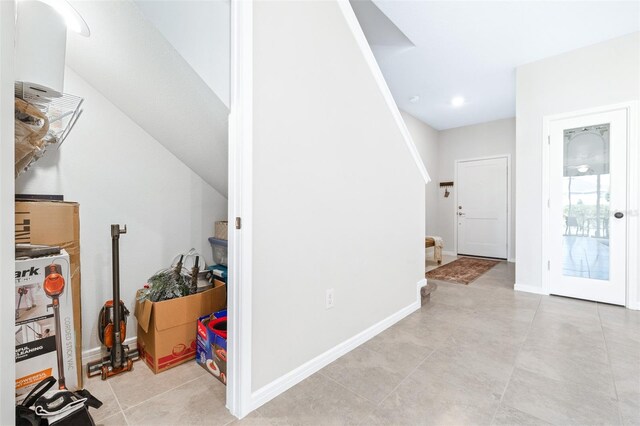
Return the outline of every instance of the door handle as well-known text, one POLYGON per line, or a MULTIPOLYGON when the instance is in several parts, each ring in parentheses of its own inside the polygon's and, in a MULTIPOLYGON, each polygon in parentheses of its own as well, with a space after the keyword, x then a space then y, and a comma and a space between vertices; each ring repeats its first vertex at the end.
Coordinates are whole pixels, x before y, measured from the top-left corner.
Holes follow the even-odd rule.
POLYGON ((624 214, 623 213, 618 211, 619 212, 615 212, 614 215, 615 218, 620 219, 624 217, 624 214))

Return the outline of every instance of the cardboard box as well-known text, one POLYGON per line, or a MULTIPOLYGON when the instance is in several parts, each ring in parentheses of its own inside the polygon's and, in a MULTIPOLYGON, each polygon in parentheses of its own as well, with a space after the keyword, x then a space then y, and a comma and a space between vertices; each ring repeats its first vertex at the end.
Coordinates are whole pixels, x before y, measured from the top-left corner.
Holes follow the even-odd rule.
POLYGON ((227 381, 227 349, 226 328, 227 309, 198 318, 197 327, 197 347, 196 360, 201 366, 224 384, 226 385, 227 381), (224 322, 224 333, 216 333, 208 326, 214 323, 218 320, 224 322))
POLYGON ((59 382, 61 376, 58 367, 58 355, 64 367, 62 371, 67 388, 74 390, 78 388, 78 372, 82 370, 76 360, 73 302, 73 289, 69 282, 70 263, 68 254, 64 251, 58 255, 21 260, 16 260, 15 287, 15 332, 16 401, 21 402, 37 383, 49 376, 54 376, 59 382), (54 276, 61 276, 62 280, 54 281, 58 284, 64 283, 62 291, 57 298, 60 329, 56 327, 55 309, 53 307, 56 302, 44 291, 47 278, 51 281, 54 276), (61 339, 57 342, 57 335, 61 339))
POLYGON ((155 374, 195 358, 196 350, 196 333, 193 326, 201 316, 211 312, 220 310, 226 307, 226 286, 221 286, 192 295, 159 302, 152 302, 148 300, 136 302, 135 315, 138 322, 137 335, 137 344, 141 357, 155 374))
MULTIPOLYGON (((82 322, 81 307, 80 239, 79 203, 70 202, 49 201, 15 201, 15 235, 16 243, 53 245, 60 246, 68 253, 70 260, 70 284, 73 291, 73 311, 75 322, 76 347, 77 365, 81 365, 82 343, 82 335, 81 326, 82 322)), ((83 380, 82 369, 78 369, 78 385, 82 388, 83 380)))

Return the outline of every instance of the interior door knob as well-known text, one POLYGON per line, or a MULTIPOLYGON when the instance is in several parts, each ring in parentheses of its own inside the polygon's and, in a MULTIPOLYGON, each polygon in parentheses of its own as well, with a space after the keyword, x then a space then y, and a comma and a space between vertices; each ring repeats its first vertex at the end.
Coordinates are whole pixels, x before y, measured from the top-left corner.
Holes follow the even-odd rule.
POLYGON ((621 212, 615 212, 614 215, 615 218, 620 219, 624 217, 624 214, 621 212))

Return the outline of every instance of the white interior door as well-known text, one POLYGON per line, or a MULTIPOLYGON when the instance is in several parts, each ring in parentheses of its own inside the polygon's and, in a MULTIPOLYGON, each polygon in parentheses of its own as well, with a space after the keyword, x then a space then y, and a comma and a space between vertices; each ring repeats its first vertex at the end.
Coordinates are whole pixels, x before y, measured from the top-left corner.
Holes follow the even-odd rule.
POLYGON ((457 162, 457 250, 458 254, 507 259, 508 211, 508 164, 507 157, 464 161, 457 162))
POLYGON ((616 304, 624 305, 626 293, 626 212, 627 181, 626 174, 627 118, 624 109, 561 120, 551 121, 549 128, 550 135, 549 182, 549 249, 550 292, 555 294, 616 304))

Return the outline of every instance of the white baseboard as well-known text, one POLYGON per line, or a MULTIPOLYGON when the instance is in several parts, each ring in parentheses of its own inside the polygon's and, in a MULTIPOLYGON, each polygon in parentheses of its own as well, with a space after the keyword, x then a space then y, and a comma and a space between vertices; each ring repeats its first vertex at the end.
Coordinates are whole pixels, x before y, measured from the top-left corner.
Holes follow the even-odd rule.
POLYGON ((543 290, 542 287, 537 286, 525 285, 520 284, 516 283, 515 285, 514 283, 514 289, 515 291, 519 291, 537 294, 544 295, 549 295, 549 293, 543 290))
POLYGON ((443 250, 442 253, 444 255, 453 256, 457 256, 457 253, 453 251, 451 251, 443 250))
MULTIPOLYGON (((82 351, 82 365, 86 367, 87 363, 99 360, 103 355, 103 347, 101 346, 82 351)), ((134 345, 135 347, 137 337, 135 336, 125 339, 124 344, 127 345, 134 345)))
POLYGON ((507 261, 510 263, 515 263, 516 259, 514 258, 509 258, 507 261))
MULTIPOLYGON (((514 291, 519 291, 537 294, 544 295, 550 295, 550 293, 545 291, 540 287, 536 286, 517 284, 517 282, 514 286, 514 291)), ((625 308, 632 310, 640 310, 640 300, 635 302, 628 302, 625 308)))
POLYGON ((626 307, 631 310, 640 310, 640 302, 636 301, 637 302, 631 302, 627 303, 626 307))
POLYGON ((423 279, 422 279, 417 283, 418 301, 422 302, 421 301, 421 289, 425 286, 427 285, 427 279, 425 278, 423 279))
MULTIPOLYGON (((250 407, 249 411, 253 411, 277 396, 281 394, 323 368, 329 364, 385 330, 420 308, 421 304, 420 294, 418 290, 418 299, 409 305, 365 330, 314 358, 297 368, 252 393, 250 407)), ((425 278, 418 283, 418 289, 419 289, 427 283, 425 278)))

